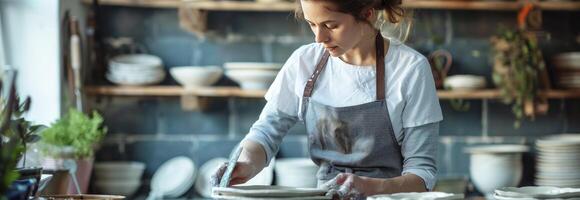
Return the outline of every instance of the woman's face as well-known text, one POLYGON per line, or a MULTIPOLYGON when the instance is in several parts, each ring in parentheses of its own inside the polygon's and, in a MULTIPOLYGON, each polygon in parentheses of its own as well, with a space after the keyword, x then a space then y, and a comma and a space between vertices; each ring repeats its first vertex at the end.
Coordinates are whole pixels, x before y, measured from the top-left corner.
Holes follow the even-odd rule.
POLYGON ((301 0, 301 4, 304 15, 304 19, 309 23, 311 29, 315 35, 315 41, 318 43, 322 43, 332 56, 338 57, 349 51, 359 43, 363 35, 363 25, 369 25, 358 21, 352 15, 340 12, 334 11, 335 5, 327 1, 311 0, 301 0))

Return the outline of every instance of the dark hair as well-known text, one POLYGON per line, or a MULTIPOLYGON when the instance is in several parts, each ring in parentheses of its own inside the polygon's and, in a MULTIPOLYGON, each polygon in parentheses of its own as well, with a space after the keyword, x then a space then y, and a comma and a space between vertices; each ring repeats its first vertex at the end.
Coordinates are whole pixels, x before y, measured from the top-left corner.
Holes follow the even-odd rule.
MULTIPOLYGON (((338 13, 339 12, 350 14, 355 17, 356 21, 367 21, 363 13, 364 9, 373 8, 377 10, 384 10, 384 15, 386 19, 390 22, 394 24, 399 23, 405 14, 405 10, 401 6, 403 0, 311 0, 314 1, 326 1, 336 5, 338 13)), ((301 4, 301 0, 296 0, 295 17, 298 19, 303 19, 304 16, 301 4)))

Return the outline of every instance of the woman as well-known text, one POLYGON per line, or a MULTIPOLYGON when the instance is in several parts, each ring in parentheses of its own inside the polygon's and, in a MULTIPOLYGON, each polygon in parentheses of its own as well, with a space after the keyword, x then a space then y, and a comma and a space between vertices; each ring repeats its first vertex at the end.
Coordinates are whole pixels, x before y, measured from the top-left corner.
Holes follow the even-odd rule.
MULTIPOLYGON (((243 150, 231 177, 230 185, 246 182, 260 171, 278 151, 278 147, 288 130, 298 121, 304 122, 308 132, 310 155, 312 159, 320 168, 317 174, 319 186, 334 190, 340 199, 356 199, 372 195, 402 192, 418 192, 432 190, 436 180, 436 150, 439 125, 442 116, 429 64, 425 57, 395 39, 384 39, 374 24, 380 24, 383 17, 391 23, 398 23, 403 16, 400 0, 297 0, 299 5, 296 14, 308 22, 315 35, 316 43, 305 45, 296 50, 287 61, 265 96, 267 103, 259 118, 241 143, 243 150)), ((225 169, 225 163, 214 177, 214 183, 219 181, 225 169)))

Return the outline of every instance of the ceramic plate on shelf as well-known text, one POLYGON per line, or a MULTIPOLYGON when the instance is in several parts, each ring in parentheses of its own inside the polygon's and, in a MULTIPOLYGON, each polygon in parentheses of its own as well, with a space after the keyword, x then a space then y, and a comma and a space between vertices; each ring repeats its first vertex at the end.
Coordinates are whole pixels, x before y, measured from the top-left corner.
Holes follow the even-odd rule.
POLYGON ((261 186, 256 185, 252 186, 241 186, 221 187, 217 187, 213 189, 213 195, 224 196, 249 197, 271 197, 269 198, 277 197, 293 198, 302 197, 316 197, 325 196, 328 190, 321 189, 315 188, 300 188, 280 186, 261 186))
POLYGON ((455 200, 464 199, 464 195, 462 194, 456 194, 440 192, 422 192, 420 193, 400 193, 385 195, 376 195, 370 196, 366 199, 369 200, 408 200, 412 199, 431 200, 455 200))
POLYGON ((196 177, 196 168, 194 162, 190 158, 183 156, 178 156, 167 161, 160 166, 155 173, 151 181, 151 190, 156 192, 164 197, 169 197, 171 198, 178 197, 185 193, 193 184, 196 177))

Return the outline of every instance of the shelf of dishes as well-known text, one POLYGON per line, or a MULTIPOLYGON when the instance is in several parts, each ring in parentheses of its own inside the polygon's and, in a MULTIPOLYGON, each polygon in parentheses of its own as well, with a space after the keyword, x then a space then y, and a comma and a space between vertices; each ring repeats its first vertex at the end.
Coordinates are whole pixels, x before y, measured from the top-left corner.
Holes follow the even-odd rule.
MULTIPOLYGON (((249 90, 236 87, 228 87, 222 86, 189 88, 187 89, 181 86, 88 86, 84 88, 86 93, 93 96, 178 96, 188 95, 195 96, 220 97, 232 97, 255 98, 263 98, 267 90, 249 90)), ((500 91, 495 89, 485 89, 483 90, 439 90, 437 93, 440 99, 500 99, 500 91)), ((540 95, 549 98, 555 99, 576 98, 580 98, 580 89, 575 89, 573 90, 553 90, 540 92, 540 95)))
MULTIPOLYGON (((225 11, 293 11, 295 6, 293 2, 278 1, 274 0, 266 2, 244 1, 238 1, 184 0, 99 0, 99 4, 113 6, 145 7, 162 8, 176 8, 186 4, 189 8, 202 10, 225 11)), ((402 5, 407 8, 422 9, 468 10, 516 10, 521 8, 523 3, 519 1, 505 1, 477 0, 473 1, 455 0, 447 0, 443 1, 435 0, 405 0, 402 5)), ((580 2, 576 1, 543 1, 535 3, 539 8, 546 10, 580 10, 580 2)), ((94 0, 82 0, 86 4, 91 4, 94 0)))

